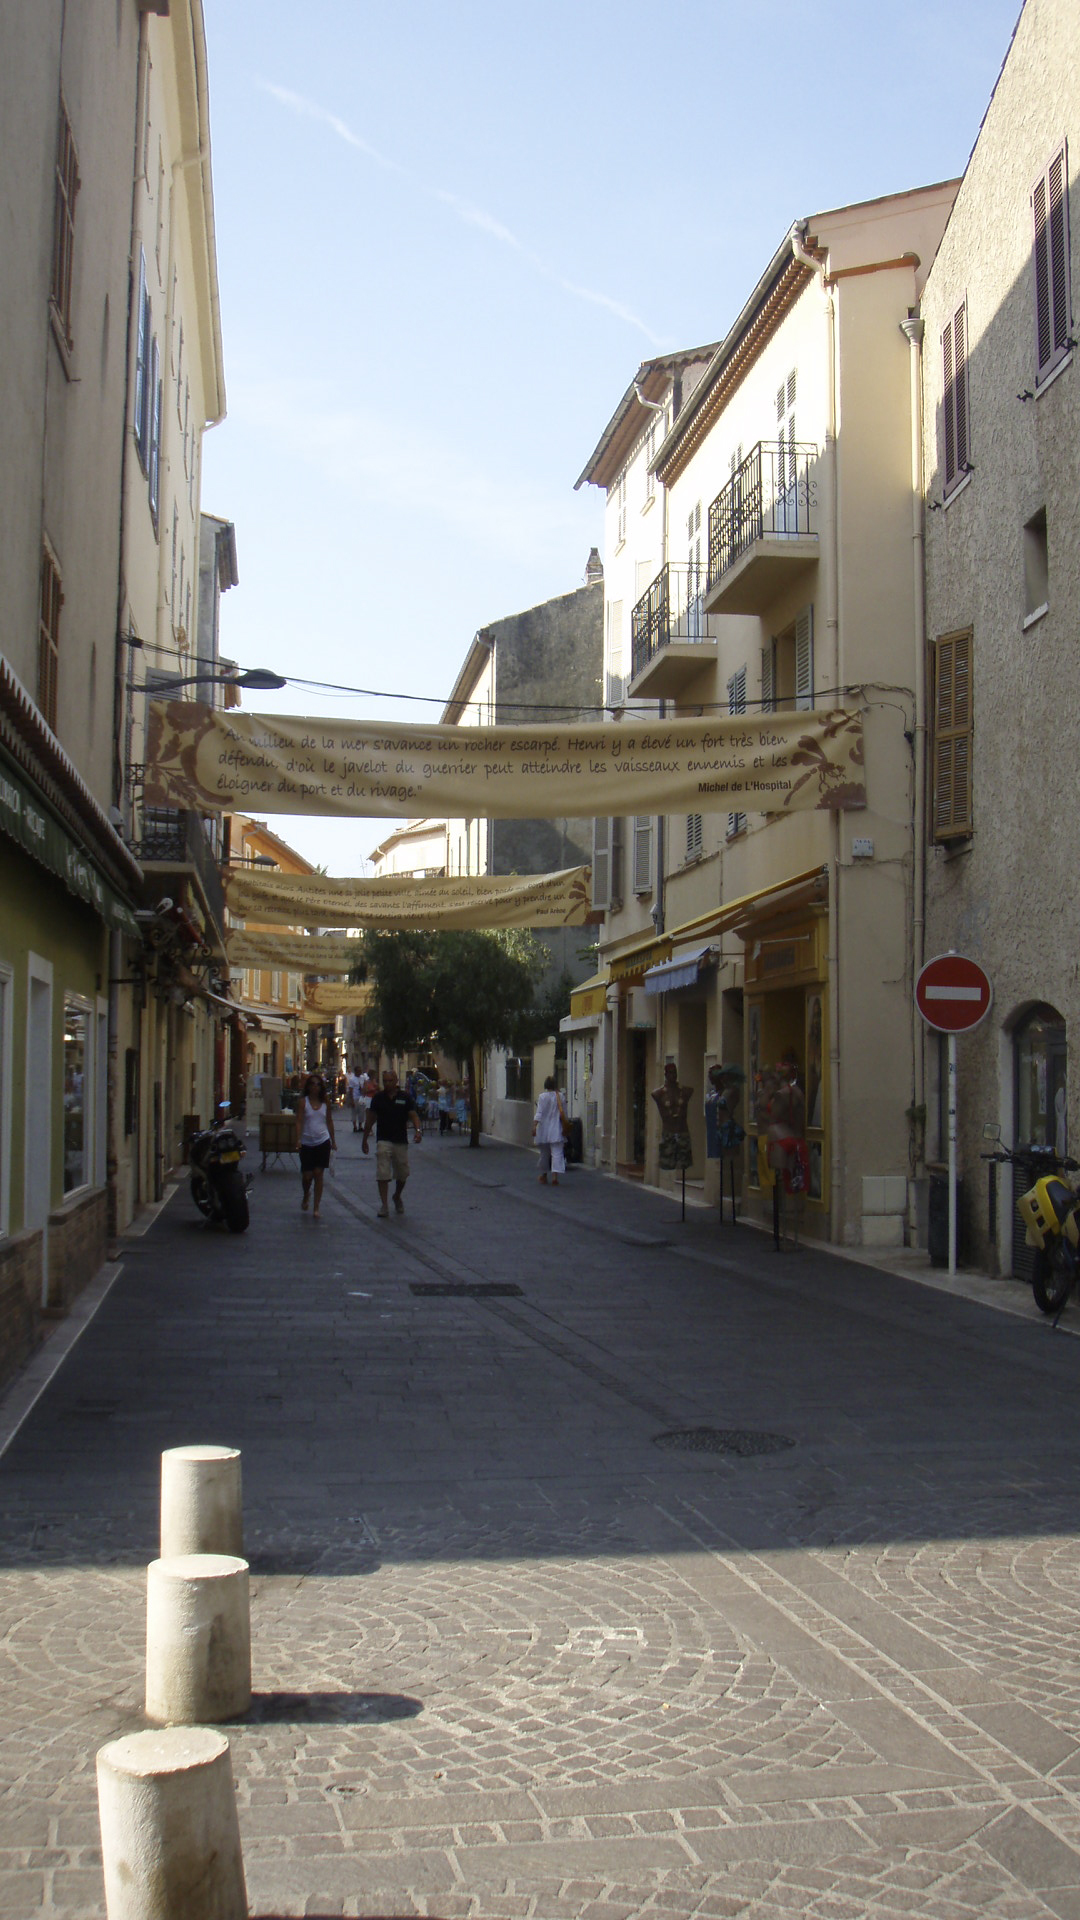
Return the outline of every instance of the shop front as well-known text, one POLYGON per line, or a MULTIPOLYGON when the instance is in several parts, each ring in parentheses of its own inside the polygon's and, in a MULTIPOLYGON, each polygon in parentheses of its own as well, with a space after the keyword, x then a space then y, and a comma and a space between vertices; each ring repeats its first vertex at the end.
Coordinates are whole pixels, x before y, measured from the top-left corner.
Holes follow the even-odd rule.
POLYGON ((763 1216, 772 1214, 774 1186, 779 1182, 786 1200, 812 1231, 821 1234, 827 1229, 829 1207, 827 917, 823 906, 795 917, 754 919, 740 931, 745 944, 745 1068, 747 1075, 747 1190, 763 1216))

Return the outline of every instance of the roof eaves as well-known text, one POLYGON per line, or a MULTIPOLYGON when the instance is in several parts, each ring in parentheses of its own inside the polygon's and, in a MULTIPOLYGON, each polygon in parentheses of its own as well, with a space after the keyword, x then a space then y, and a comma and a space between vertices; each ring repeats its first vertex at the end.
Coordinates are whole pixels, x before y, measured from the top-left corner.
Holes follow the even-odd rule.
POLYGON ((604 458, 632 413, 639 412, 645 418, 652 410, 641 405, 637 389, 645 390, 647 398, 653 398, 665 389, 669 378, 685 366, 699 360, 712 357, 716 350, 716 343, 707 343, 702 346, 653 357, 641 363, 575 484, 575 491, 587 483, 602 485, 609 484, 601 476, 604 469, 604 458))

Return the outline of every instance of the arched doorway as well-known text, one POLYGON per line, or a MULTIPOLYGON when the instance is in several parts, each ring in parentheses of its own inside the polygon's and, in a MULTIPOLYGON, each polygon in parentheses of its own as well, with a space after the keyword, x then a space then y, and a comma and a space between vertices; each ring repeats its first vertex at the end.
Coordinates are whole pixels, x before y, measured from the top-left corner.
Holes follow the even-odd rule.
MULTIPOLYGON (((1061 1155, 1068 1153, 1067 1112, 1067 1060, 1066 1021, 1054 1008, 1044 1003, 1033 1006, 1013 1029, 1014 1142, 1017 1147, 1048 1148, 1061 1155)), ((1030 1281, 1033 1258, 1032 1250, 1026 1245, 1025 1230, 1014 1210, 1012 1217, 1013 1274, 1030 1281)))

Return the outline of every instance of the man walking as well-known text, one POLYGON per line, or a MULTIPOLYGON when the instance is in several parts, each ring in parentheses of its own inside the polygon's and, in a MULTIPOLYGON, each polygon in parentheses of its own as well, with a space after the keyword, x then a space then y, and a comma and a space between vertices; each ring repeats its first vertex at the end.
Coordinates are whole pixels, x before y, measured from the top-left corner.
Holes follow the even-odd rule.
POLYGON ((383 1073, 383 1088, 373 1096, 364 1124, 362 1152, 368 1154, 368 1140, 372 1126, 376 1125, 376 1176, 381 1202, 377 1217, 387 1218, 390 1177, 395 1179, 394 1208, 399 1215, 404 1213, 402 1194, 409 1172, 407 1137, 409 1121, 413 1124, 415 1142, 419 1143, 422 1137, 420 1121, 412 1097, 400 1088, 396 1072, 390 1070, 383 1073))

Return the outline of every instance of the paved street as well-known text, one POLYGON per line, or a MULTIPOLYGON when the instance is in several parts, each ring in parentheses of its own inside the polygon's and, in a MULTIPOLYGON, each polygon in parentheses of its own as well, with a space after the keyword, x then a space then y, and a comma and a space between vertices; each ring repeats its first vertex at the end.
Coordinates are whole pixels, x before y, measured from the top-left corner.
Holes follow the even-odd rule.
POLYGON ((596 1175, 575 1170, 557 1192, 538 1187, 532 1155, 429 1137, 415 1152, 405 1219, 375 1219, 374 1167, 347 1131, 320 1222, 300 1213, 295 1173, 258 1175, 247 1237, 205 1229, 182 1188, 144 1235, 126 1240, 110 1292, 0 1460, 2 1675, 0 1742, 0 1912, 103 1915, 93 1767, 101 1743, 141 1724, 145 1562, 156 1553, 158 1453, 165 1446, 204 1439, 242 1447, 257 1701, 231 1735, 252 1914, 283 1915, 571 1916, 906 1916, 1080 1919, 1080 1504, 1073 1486, 1080 1343, 1032 1322, 813 1250, 776 1254, 767 1238, 596 1175))

